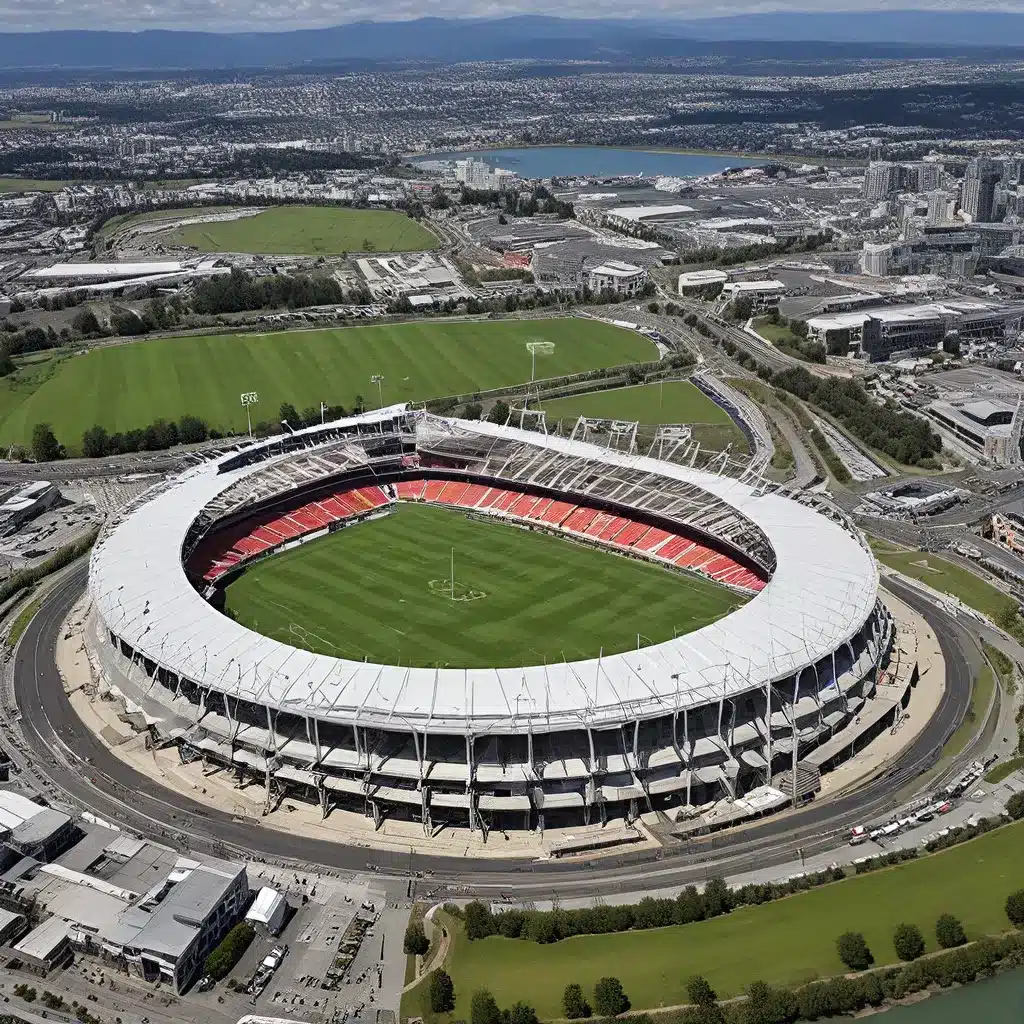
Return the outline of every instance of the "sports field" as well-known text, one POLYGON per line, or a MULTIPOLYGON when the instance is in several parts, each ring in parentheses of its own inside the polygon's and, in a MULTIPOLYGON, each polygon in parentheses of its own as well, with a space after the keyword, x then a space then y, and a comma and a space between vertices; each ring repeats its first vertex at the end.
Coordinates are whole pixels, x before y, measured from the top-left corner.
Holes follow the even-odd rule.
MULTIPOLYGON (((445 968, 453 979, 456 997, 454 1015, 425 1015, 429 1021, 467 1019, 471 993, 480 986, 490 989, 501 1007, 525 998, 543 1019, 562 1017, 561 998, 566 983, 577 981, 588 995, 600 976, 619 977, 635 1010, 686 1003, 685 980, 694 974, 704 975, 721 997, 731 997, 755 980, 792 985, 845 972, 836 952, 836 936, 847 930, 862 931, 878 965, 898 962, 892 944, 893 929, 903 921, 919 925, 930 952, 936 948, 934 924, 940 914, 949 912, 961 919, 969 939, 1009 929, 1003 906, 1007 895, 1024 884, 1020 853, 1024 839, 1024 822, 1006 827, 952 849, 901 866, 861 876, 758 907, 749 907, 710 921, 652 930, 573 938, 548 945, 496 937, 470 943, 459 930, 445 968)), ((421 1013, 425 984, 406 994, 402 1015, 421 1013)))
POLYGON ((234 220, 184 226, 168 236, 167 243, 192 246, 204 252, 236 252, 262 254, 283 254, 333 255, 348 252, 395 252, 428 250, 438 244, 436 236, 418 222, 402 213, 383 210, 364 210, 334 207, 285 206, 273 208, 254 216, 234 220))
POLYGON ((588 658, 635 648, 661 642, 715 620, 743 602, 736 595, 710 582, 669 572, 660 567, 505 524, 471 519, 455 510, 402 503, 389 517, 359 524, 257 564, 226 588, 226 608, 238 621, 255 630, 300 647, 335 656, 415 666, 496 667, 588 658))
POLYGON ((722 408, 714 403, 689 381, 670 381, 608 390, 554 400, 544 404, 549 429, 560 420, 564 429, 570 429, 579 416, 636 421, 643 426, 656 426, 664 424, 690 424, 695 426, 694 437, 705 447, 720 449, 730 443, 745 450, 746 442, 743 434, 722 408))
POLYGON ((105 347, 61 361, 50 374, 38 374, 13 386, 0 380, 0 443, 28 443, 34 423, 50 422, 59 440, 73 452, 79 449, 83 431, 97 423, 114 432, 145 426, 158 418, 177 419, 184 413, 196 414, 223 431, 243 430, 247 419, 238 399, 242 392, 257 391, 260 403, 253 408, 253 419, 277 421, 279 405, 287 400, 300 409, 323 402, 353 408, 360 394, 371 408, 378 404, 378 391, 370 376, 381 373, 384 404, 420 400, 516 384, 530 379, 531 359, 526 343, 535 340, 554 342, 554 353, 537 357, 537 376, 553 376, 656 358, 654 344, 635 333, 580 317, 523 320, 446 322, 428 321, 404 324, 262 334, 195 336, 159 339, 105 347))

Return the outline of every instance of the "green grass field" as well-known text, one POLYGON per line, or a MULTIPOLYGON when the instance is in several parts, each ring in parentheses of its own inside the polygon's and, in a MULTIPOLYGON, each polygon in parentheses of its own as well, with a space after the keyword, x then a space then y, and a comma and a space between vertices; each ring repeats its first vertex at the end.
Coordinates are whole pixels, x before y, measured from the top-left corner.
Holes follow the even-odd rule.
POLYGON ((662 424, 693 424, 695 437, 705 448, 721 449, 731 443, 737 449, 746 451, 746 441, 743 434, 724 410, 709 399, 695 386, 688 381, 669 381, 609 390, 554 400, 544 403, 549 429, 561 420, 564 429, 570 429, 579 416, 637 421, 644 427, 655 427, 662 424))
MULTIPOLYGON (((490 988, 501 1007, 525 998, 543 1019, 562 1017, 561 996, 566 983, 579 982, 588 996, 598 978, 611 974, 619 978, 635 1010, 686 1003, 686 978, 701 973, 723 998, 735 995, 754 980, 793 985, 846 971, 836 954, 836 936, 847 930, 862 931, 879 965, 897 962, 891 936, 896 925, 906 921, 920 926, 929 950, 935 950, 934 928, 937 917, 946 911, 959 917, 970 939, 1010 928, 1003 909, 1006 896, 1024 884, 1021 850, 1024 846, 1024 822, 1005 827, 952 849, 901 866, 861 876, 769 904, 746 908, 710 921, 655 930, 573 938, 549 945, 494 937, 471 943, 458 931, 447 967, 454 983, 457 1010, 451 1015, 424 1015, 428 1022, 467 1019, 472 992, 479 987, 490 988)), ((421 984, 405 995, 401 1016, 420 1014, 424 1008, 427 985, 421 984)))
POLYGON ((285 206, 270 209, 257 215, 236 220, 186 226, 169 235, 169 243, 192 246, 204 252, 241 252, 263 254, 295 254, 328 255, 350 252, 394 252, 427 250, 438 244, 436 236, 418 222, 399 212, 328 207, 285 206))
POLYGON ((0 443, 28 443, 34 423, 50 422, 59 440, 72 451, 79 450, 83 431, 97 423, 114 432, 147 425, 158 418, 175 419, 190 412, 225 432, 243 430, 247 419, 238 399, 242 392, 257 391, 260 403, 253 408, 254 420, 277 420, 279 404, 287 400, 300 409, 323 402, 353 408, 360 393, 374 407, 379 399, 370 375, 383 374, 383 403, 419 400, 516 384, 530 379, 531 357, 525 346, 530 339, 555 342, 554 354, 537 357, 537 376, 553 376, 655 358, 655 345, 634 333, 582 318, 446 322, 428 321, 396 325, 260 334, 175 337, 104 347, 63 360, 51 372, 38 371, 0 394, 0 443))
POLYGON ((62 180, 41 180, 5 177, 0 177, 0 193, 9 192, 34 191, 56 191, 74 182, 62 180))
POLYGON ((388 517, 358 525, 258 563, 226 588, 226 608, 237 620, 252 629, 300 647, 335 656, 420 666, 482 667, 507 666, 597 657, 602 643, 606 654, 636 648, 639 633, 644 647, 710 623, 742 603, 735 594, 706 581, 669 572, 657 566, 503 524, 470 519, 455 510, 402 504, 388 517), (455 559, 455 601, 450 593, 452 549, 455 559))

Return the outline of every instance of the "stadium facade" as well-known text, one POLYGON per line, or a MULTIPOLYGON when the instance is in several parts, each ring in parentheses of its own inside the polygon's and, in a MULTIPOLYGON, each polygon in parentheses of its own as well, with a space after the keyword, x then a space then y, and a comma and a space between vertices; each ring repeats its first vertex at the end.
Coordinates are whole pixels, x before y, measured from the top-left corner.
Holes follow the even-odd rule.
POLYGON ((267 797, 283 793, 370 816, 417 819, 428 832, 442 823, 477 829, 540 829, 590 823, 736 798, 789 772, 792 780, 837 733, 867 711, 893 645, 894 621, 878 597, 877 565, 859 533, 843 517, 795 500, 772 485, 510 427, 453 420, 393 407, 232 450, 163 481, 107 525, 90 558, 91 658, 108 690, 123 701, 126 716, 161 744, 176 744, 184 761, 202 759, 266 784, 267 797), (247 629, 217 609, 224 585, 262 558, 390 512, 397 501, 428 501, 479 517, 495 517, 664 565, 667 572, 699 574, 734 589, 746 602, 717 622, 664 643, 578 662, 490 669, 420 668, 353 661, 305 651, 247 629))

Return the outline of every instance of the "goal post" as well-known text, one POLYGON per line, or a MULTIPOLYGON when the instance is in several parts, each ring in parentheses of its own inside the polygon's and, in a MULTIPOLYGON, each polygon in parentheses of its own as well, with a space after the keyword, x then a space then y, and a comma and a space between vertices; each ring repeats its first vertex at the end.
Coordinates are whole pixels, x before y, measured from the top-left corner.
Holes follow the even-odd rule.
POLYGON ((555 350, 555 343, 544 339, 537 338, 526 341, 526 347, 531 355, 531 381, 536 380, 536 364, 538 355, 545 356, 549 356, 553 354, 555 350))

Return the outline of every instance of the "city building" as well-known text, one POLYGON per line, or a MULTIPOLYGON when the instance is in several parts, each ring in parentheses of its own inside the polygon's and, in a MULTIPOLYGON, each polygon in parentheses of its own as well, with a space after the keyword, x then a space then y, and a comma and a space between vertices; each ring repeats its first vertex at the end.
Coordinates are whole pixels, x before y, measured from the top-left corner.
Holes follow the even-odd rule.
POLYGON ((594 292, 611 291, 618 295, 632 296, 640 292, 646 283, 648 276, 646 269, 627 262, 616 260, 610 260, 588 270, 587 277, 588 287, 594 292))
POLYGON ((0 537, 15 531, 24 524, 54 505, 60 498, 60 493, 57 487, 49 481, 39 480, 24 485, 7 494, 0 503, 0 537))
POLYGON ((939 190, 929 191, 927 197, 927 225, 934 226, 947 224, 952 218, 951 210, 953 199, 949 192, 939 190))
POLYGON ((1001 168, 996 162, 986 158, 976 158, 969 163, 963 184, 961 206, 964 213, 972 222, 990 222, 994 220, 995 210, 995 192, 1001 176, 1001 168))
POLYGON ((681 295, 710 286, 723 285, 730 279, 725 271, 714 269, 705 270, 686 272, 679 275, 678 282, 678 290, 681 295))
POLYGON ((873 201, 887 198, 897 192, 899 187, 899 165, 886 161, 871 161, 865 174, 863 194, 865 199, 873 201))
POLYGON ((467 187, 486 191, 499 190, 508 186, 518 180, 518 176, 512 171, 498 168, 493 168, 484 161, 472 157, 455 161, 455 179, 467 187))
POLYGON ((885 276, 889 273, 890 263, 893 252, 893 245, 885 243, 876 243, 864 242, 861 257, 861 268, 864 274, 871 276, 885 276))
POLYGON ((940 315, 911 315, 893 316, 870 314, 863 325, 861 335, 861 352, 871 362, 885 361, 897 354, 913 354, 938 350, 946 334, 946 320, 940 315))
POLYGON ((40 860, 47 860, 59 854, 74 838, 75 829, 71 817, 65 813, 39 804, 18 793, 3 789, 0 793, 0 842, 22 857, 30 857, 40 860))
POLYGON ((913 184, 917 192, 930 192, 939 188, 944 165, 933 161, 921 161, 911 165, 915 180, 913 184))
POLYGON ((1020 463, 1021 420, 1024 415, 1020 402, 1015 405, 1003 400, 986 398, 963 402, 937 400, 926 404, 924 411, 939 426, 953 435, 982 458, 999 465, 1012 465, 1020 463))
POLYGON ((31 969, 43 974, 55 968, 65 966, 74 958, 67 925, 58 918, 48 918, 26 935, 12 947, 15 954, 31 969))

